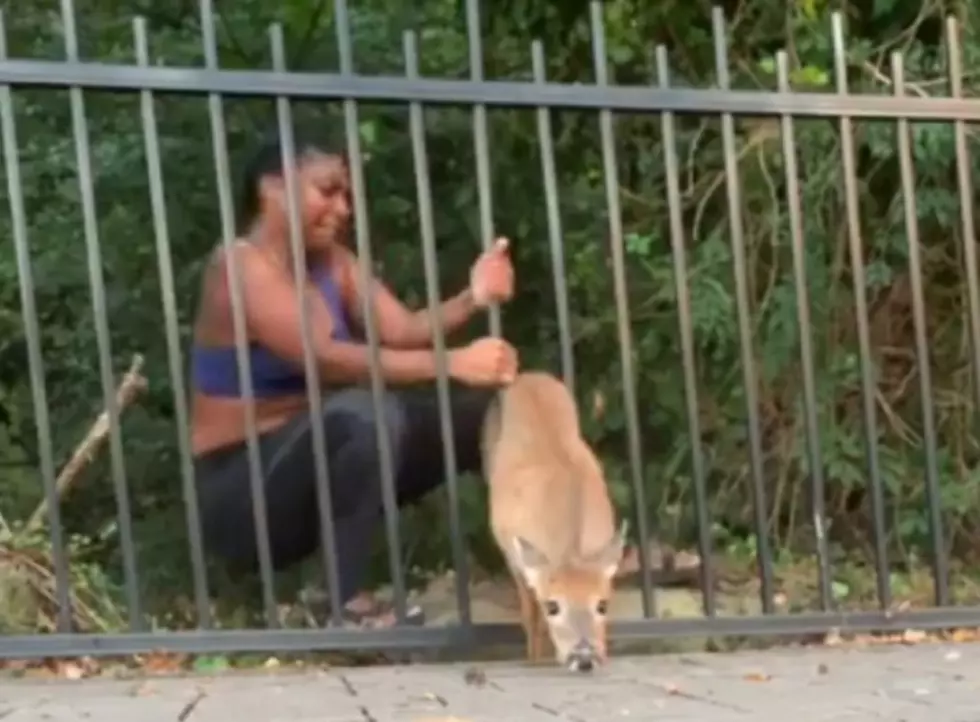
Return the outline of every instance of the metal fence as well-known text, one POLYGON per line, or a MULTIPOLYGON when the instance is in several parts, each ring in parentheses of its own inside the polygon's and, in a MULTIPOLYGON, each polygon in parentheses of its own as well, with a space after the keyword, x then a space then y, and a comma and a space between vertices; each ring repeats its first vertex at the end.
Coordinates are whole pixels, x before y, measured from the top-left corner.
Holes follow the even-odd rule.
MULTIPOLYGON (((639 437, 612 115, 618 111, 660 114, 666 152, 664 157, 687 407, 693 448, 691 458, 700 533, 704 619, 657 619, 649 561, 642 558, 644 619, 612 624, 613 639, 693 635, 792 634, 980 625, 980 608, 952 608, 939 510, 935 435, 928 363, 919 364, 936 603, 930 611, 891 611, 882 483, 876 444, 876 410, 851 123, 857 117, 897 122, 918 359, 928 359, 916 218, 910 120, 953 121, 973 349, 971 370, 980 390, 980 300, 965 123, 980 121, 980 100, 961 99, 961 65, 956 21, 947 23, 952 98, 906 97, 901 54, 892 56, 894 97, 849 94, 842 18, 832 16, 837 93, 791 93, 787 54, 778 54, 779 92, 730 90, 724 19, 717 8, 713 16, 717 89, 671 88, 666 48, 656 48, 659 82, 653 87, 615 87, 608 82, 601 3, 591 5, 596 85, 551 84, 545 77, 542 47, 535 42, 533 83, 484 80, 477 0, 467 0, 471 68, 469 81, 419 77, 414 34, 405 34, 406 77, 366 77, 354 73, 346 0, 335 0, 340 56, 340 73, 288 72, 280 27, 270 28, 273 71, 219 70, 212 0, 200 0, 205 68, 150 67, 144 20, 133 21, 138 64, 128 66, 82 61, 79 56, 72 0, 62 0, 66 62, 7 58, 0 27, 0 121, 17 264, 60 609, 59 633, 0 638, 0 658, 169 651, 355 650, 461 646, 517 638, 516 628, 472 624, 452 446, 446 444, 451 527, 461 625, 443 628, 397 627, 391 630, 283 629, 278 625, 254 421, 250 419, 249 452, 267 630, 220 630, 213 628, 191 460, 186 438, 180 450, 200 628, 194 631, 148 631, 142 622, 117 406, 115 402, 85 106, 86 89, 140 93, 157 253, 165 299, 167 339, 178 423, 186 430, 188 418, 177 325, 153 93, 197 94, 208 97, 224 244, 231 244, 235 234, 222 103, 227 96, 274 97, 284 152, 294 250, 301 244, 293 167, 291 97, 343 101, 354 202, 357 249, 365 275, 372 262, 358 126, 358 101, 409 102, 429 306, 437 305, 436 256, 422 112, 423 104, 471 105, 483 245, 494 237, 486 108, 501 106, 537 108, 564 375, 573 384, 573 363, 549 110, 570 107, 599 111, 630 462, 640 538, 648 538, 641 478, 642 441, 639 437), (808 335, 803 332, 800 354, 822 605, 818 612, 774 614, 773 556, 765 532, 762 445, 751 337, 734 120, 739 114, 780 118, 785 162, 786 206, 789 212, 799 328, 810 328, 803 252, 804 236, 794 135, 794 117, 822 117, 838 122, 861 367, 863 419, 867 433, 867 475, 875 529, 879 610, 847 614, 834 610, 823 504, 824 484, 817 427, 813 350, 808 335), (102 384, 111 424, 112 475, 117 496, 131 630, 117 635, 74 634, 70 629, 69 567, 58 508, 51 437, 20 175, 12 92, 25 87, 69 88, 102 384), (701 454, 693 338, 675 140, 675 113, 714 115, 721 119, 749 446, 763 615, 719 617, 714 592, 704 464, 701 454)), ((326 575, 331 589, 337 587, 324 435, 319 414, 312 414, 326 575)), ((239 366, 247 398, 253 397, 243 318, 242 289, 233 268, 230 276, 239 366)), ((389 550, 401 549, 390 458, 384 469, 384 507, 389 550)), ((443 436, 450 437, 444 339, 438 331, 434 343, 442 368, 438 388, 443 436)), ((317 408, 320 389, 304 310, 304 353, 311 410, 317 408)), ((397 612, 405 613, 405 574, 397 552, 388 554, 397 612)), ((383 384, 378 372, 378 332, 368 327, 367 339, 374 355, 371 387, 376 411, 381 412, 383 384)), ((379 453, 388 459, 387 437, 378 434, 379 453)), ((499 314, 492 312, 491 330, 500 334, 499 314)), ((298 259, 293 270, 302 281, 306 270, 298 259)))

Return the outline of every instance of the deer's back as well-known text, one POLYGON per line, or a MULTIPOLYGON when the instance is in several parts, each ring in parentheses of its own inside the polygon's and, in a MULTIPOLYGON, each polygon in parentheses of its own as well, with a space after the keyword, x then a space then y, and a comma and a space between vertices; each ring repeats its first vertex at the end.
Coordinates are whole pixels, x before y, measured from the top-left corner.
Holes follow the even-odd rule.
POLYGON ((581 435, 577 407, 566 386, 554 376, 539 372, 525 372, 502 392, 488 414, 483 437, 484 469, 489 487, 492 527, 498 543, 506 555, 512 550, 514 536, 521 535, 556 561, 592 551, 607 543, 614 532, 614 517, 601 467, 598 460, 581 435))

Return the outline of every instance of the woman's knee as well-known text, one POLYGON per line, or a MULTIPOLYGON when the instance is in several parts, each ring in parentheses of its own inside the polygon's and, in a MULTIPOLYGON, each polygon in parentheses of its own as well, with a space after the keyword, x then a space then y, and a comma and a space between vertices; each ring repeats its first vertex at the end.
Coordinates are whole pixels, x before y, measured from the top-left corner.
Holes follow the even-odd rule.
POLYGON ((354 437, 361 447, 377 453, 377 434, 379 430, 385 433, 391 453, 397 459, 404 447, 408 422, 404 405, 396 394, 389 392, 383 392, 380 408, 375 404, 371 389, 354 388, 341 391, 327 398, 323 408, 325 423, 329 435, 331 430, 350 439, 354 437))

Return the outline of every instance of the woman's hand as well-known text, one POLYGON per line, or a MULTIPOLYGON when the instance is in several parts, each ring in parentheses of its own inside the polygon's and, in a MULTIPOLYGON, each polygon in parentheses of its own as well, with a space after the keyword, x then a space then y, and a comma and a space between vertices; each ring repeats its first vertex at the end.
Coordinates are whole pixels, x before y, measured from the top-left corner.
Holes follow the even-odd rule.
POLYGON ((512 297, 514 288, 514 272, 508 250, 508 239, 501 237, 496 240, 491 248, 480 256, 472 267, 470 275, 470 289, 474 303, 477 308, 485 308, 491 304, 508 301, 512 297))
POLYGON ((449 373, 451 377, 465 384, 473 386, 495 386, 506 385, 512 382, 518 371, 518 352, 505 340, 494 337, 486 337, 477 340, 462 348, 451 350, 449 356, 449 373))

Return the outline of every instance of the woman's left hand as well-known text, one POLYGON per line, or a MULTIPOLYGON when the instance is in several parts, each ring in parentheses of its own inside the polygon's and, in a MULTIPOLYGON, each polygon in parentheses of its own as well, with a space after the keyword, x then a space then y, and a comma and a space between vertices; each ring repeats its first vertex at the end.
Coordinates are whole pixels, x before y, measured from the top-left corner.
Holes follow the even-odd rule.
POLYGON ((495 241, 493 246, 479 257, 471 269, 470 278, 470 288, 475 305, 479 308, 484 308, 492 304, 508 301, 512 297, 514 288, 514 272, 508 250, 509 240, 501 236, 495 241))

